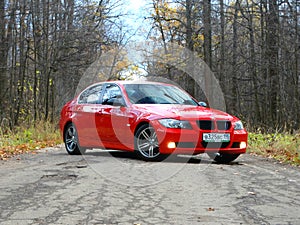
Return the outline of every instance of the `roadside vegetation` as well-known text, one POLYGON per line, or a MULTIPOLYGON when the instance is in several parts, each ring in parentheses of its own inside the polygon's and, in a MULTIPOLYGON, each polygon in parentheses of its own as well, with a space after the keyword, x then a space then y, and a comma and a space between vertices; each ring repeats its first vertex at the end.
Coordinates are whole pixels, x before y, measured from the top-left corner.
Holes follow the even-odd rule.
POLYGON ((27 126, 20 126, 16 128, 12 131, 8 129, 4 130, 3 128, 0 128, 0 160, 6 160, 11 157, 17 155, 25 153, 32 153, 34 154, 36 150, 46 147, 54 146, 62 142, 60 135, 59 130, 56 125, 54 125, 49 122, 42 121, 33 125, 27 126))
POLYGON ((260 132, 255 133, 251 132, 248 139, 248 153, 252 154, 259 155, 270 158, 273 158, 281 162, 287 163, 300 166, 300 132, 292 135, 287 133, 280 133, 264 134, 260 132))

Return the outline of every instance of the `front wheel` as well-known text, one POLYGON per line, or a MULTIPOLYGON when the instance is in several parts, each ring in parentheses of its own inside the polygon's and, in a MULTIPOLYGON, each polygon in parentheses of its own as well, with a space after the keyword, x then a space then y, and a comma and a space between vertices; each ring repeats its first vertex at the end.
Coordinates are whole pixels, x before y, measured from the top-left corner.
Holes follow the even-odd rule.
POLYGON ((79 144, 77 130, 74 124, 71 123, 67 125, 64 132, 64 141, 67 152, 71 155, 80 155, 85 153, 85 149, 81 148, 79 144))
POLYGON ((207 153, 209 157, 218 163, 229 163, 235 160, 240 154, 235 154, 219 153, 207 153))
POLYGON ((145 160, 149 161, 153 160, 157 160, 159 159, 161 155, 159 149, 159 145, 156 133, 154 129, 151 125, 147 124, 145 124, 138 128, 138 129, 135 135, 135 149, 139 155, 140 156, 145 160))

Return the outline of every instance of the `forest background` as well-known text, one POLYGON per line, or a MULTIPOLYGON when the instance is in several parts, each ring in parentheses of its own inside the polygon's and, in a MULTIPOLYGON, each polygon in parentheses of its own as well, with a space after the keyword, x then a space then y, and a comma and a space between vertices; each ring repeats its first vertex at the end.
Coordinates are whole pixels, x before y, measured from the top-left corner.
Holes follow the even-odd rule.
MULTIPOLYGON (((218 80, 225 97, 227 111, 241 118, 245 123, 248 130, 258 133, 278 133, 287 132, 294 135, 292 142, 299 142, 300 105, 300 0, 143 0, 143 10, 138 16, 143 25, 129 24, 128 19, 133 14, 125 8, 129 1, 117 0, 0 0, 0 120, 2 137, 12 136, 20 127, 35 127, 43 121, 54 125, 58 123, 61 107, 69 100, 73 98, 80 79, 89 66, 106 52, 112 49, 124 49, 129 43, 137 40, 154 41, 167 51, 166 46, 170 43, 175 43, 196 53, 211 69, 218 80)), ((117 73, 107 74, 107 79, 131 79, 132 74, 124 75, 124 70, 139 70, 140 66, 148 74, 167 78, 178 83, 192 95, 200 100, 205 97, 196 82, 183 72, 171 66, 148 59, 141 64, 136 64, 124 57, 114 63, 117 73)), ((29 132, 30 140, 36 136, 29 132)), ((300 150, 296 147, 296 159, 300 150)))

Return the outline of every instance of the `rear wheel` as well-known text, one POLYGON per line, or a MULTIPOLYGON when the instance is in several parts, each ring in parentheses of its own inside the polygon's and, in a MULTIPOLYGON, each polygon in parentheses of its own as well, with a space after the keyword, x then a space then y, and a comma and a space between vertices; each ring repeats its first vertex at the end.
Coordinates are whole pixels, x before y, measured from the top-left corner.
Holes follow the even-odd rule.
POLYGON ((80 155, 85 153, 85 149, 81 148, 79 144, 78 137, 77 129, 73 123, 71 123, 67 125, 64 132, 64 141, 67 152, 71 155, 80 155))
POLYGON ((235 160, 240 154, 234 154, 218 153, 207 153, 209 157, 218 163, 229 163, 235 160))
POLYGON ((135 149, 139 155, 140 156, 145 160, 149 161, 150 160, 155 160, 159 159, 161 155, 159 149, 159 145, 156 133, 154 129, 151 125, 147 124, 145 124, 138 128, 138 129, 135 135, 135 149))

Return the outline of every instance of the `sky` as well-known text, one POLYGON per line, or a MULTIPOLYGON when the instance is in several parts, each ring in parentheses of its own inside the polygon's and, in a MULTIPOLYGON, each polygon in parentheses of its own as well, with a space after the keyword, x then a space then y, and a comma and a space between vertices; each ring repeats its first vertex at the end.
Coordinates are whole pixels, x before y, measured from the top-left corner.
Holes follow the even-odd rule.
POLYGON ((147 2, 150 2, 146 0, 129 0, 128 3, 128 8, 129 8, 134 11, 140 10, 139 9, 144 7, 145 6, 147 2))
MULTIPOLYGON (((125 20, 125 23, 132 28, 133 33, 137 32, 138 33, 134 36, 140 36, 139 31, 140 31, 144 28, 149 30, 149 26, 147 29, 145 26, 149 25, 149 21, 145 21, 145 17, 149 17, 149 10, 151 2, 151 0, 128 0, 124 5, 125 8, 124 11, 129 13, 125 20)), ((134 37, 137 38, 139 37, 134 37)))

